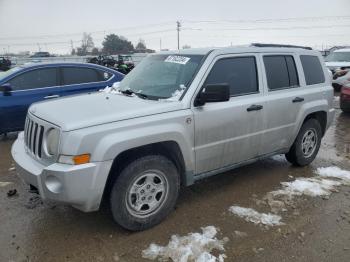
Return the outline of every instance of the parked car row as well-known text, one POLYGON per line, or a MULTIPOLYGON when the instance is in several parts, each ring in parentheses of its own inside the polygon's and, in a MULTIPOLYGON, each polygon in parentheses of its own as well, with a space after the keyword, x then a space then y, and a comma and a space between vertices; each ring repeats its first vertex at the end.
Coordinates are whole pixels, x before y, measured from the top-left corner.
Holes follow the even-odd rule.
POLYGON ((336 91, 340 91, 340 108, 345 112, 350 112, 350 49, 339 49, 334 51, 326 57, 326 64, 329 69, 332 73, 332 84, 335 90, 336 91))
POLYGON ((88 58, 86 62, 91 63, 102 65, 116 70, 124 74, 128 74, 135 66, 135 65, 130 55, 118 55, 116 60, 113 56, 103 55, 98 55, 100 56, 88 58))
POLYGON ((115 82, 121 81, 124 75, 114 70, 102 66, 84 63, 41 63, 39 64, 32 64, 15 67, 5 72, 0 72, 0 134, 15 131, 23 130, 28 107, 35 102, 66 96, 95 91, 99 90, 107 86, 111 86, 115 82))

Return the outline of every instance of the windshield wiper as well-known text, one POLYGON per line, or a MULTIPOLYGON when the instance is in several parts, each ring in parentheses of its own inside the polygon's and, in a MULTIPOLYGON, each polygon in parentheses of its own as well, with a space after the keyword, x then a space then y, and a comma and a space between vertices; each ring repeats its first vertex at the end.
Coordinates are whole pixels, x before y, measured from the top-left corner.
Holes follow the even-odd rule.
POLYGON ((130 89, 125 89, 127 90, 122 90, 120 91, 122 94, 130 96, 134 94, 140 98, 144 99, 148 99, 148 96, 142 93, 136 92, 134 92, 134 91, 130 89))

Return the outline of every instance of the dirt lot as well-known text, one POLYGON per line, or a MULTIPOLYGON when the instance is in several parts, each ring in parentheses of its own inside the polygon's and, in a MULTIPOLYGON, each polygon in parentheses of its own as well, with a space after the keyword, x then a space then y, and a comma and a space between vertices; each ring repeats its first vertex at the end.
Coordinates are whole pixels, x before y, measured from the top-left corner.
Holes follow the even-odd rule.
POLYGON ((336 166, 350 171, 350 117, 342 114, 338 111, 333 125, 324 137, 320 153, 311 166, 303 168, 294 168, 281 157, 274 157, 208 179, 183 190, 175 211, 160 225, 144 232, 134 233, 127 232, 114 224, 107 208, 95 213, 83 213, 72 208, 54 203, 42 203, 35 195, 28 192, 28 187, 17 178, 10 154, 11 145, 16 135, 11 135, 6 139, 2 138, 0 142, 0 182, 11 182, 0 187, 0 261, 143 261, 142 251, 152 243, 167 245, 171 236, 175 234, 186 235, 191 232, 201 232, 201 227, 212 225, 219 229, 218 238, 226 237, 230 240, 224 244, 227 261, 350 261, 350 187, 343 186, 329 197, 311 197, 303 196, 297 197, 292 207, 282 214, 284 225, 269 228, 251 223, 230 213, 227 209, 233 205, 253 208, 266 213, 272 211, 260 202, 268 192, 281 188, 280 182, 293 180, 297 177, 307 177, 314 176, 314 170, 319 167, 336 166), (17 189, 17 195, 7 198, 7 192, 11 189, 17 189))

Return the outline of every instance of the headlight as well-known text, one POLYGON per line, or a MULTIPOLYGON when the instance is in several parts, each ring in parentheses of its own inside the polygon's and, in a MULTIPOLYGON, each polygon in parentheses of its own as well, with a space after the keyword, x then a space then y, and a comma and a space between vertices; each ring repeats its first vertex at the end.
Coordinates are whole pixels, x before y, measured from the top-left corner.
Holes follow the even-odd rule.
POLYGON ((56 155, 58 151, 59 137, 59 132, 58 130, 53 128, 48 131, 46 141, 47 152, 51 155, 56 155))

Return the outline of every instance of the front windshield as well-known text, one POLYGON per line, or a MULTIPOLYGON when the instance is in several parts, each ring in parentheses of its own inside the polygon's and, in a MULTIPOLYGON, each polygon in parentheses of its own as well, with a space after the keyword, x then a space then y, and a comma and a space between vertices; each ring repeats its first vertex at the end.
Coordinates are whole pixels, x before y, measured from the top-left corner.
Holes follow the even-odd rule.
POLYGON ((334 52, 330 54, 325 58, 326 62, 350 62, 350 52, 334 52))
POLYGON ((127 90, 129 89, 134 92, 142 94, 148 97, 149 99, 170 98, 186 89, 191 82, 195 75, 203 58, 203 55, 150 55, 141 61, 122 81, 119 86, 121 90, 127 90))
POLYGON ((0 81, 1 81, 5 78, 13 73, 14 73, 20 70, 22 68, 20 67, 15 67, 13 68, 3 72, 1 70, 0 73, 0 81))

